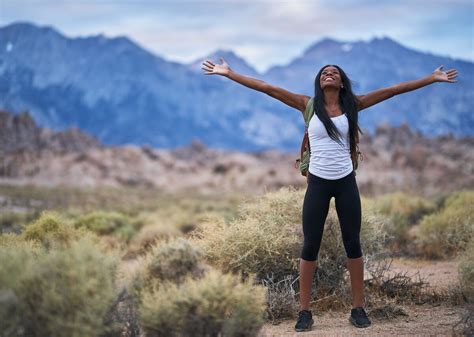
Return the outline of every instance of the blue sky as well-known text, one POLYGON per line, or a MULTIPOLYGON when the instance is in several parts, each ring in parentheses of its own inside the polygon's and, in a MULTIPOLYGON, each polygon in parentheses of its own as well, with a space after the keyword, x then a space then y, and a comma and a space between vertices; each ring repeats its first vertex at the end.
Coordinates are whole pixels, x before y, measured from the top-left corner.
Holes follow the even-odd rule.
POLYGON ((403 0, 399 1, 367 0, 286 0, 215 0, 209 1, 185 0, 0 0, 0 26, 17 21, 28 21, 41 25, 51 25, 67 36, 71 37, 103 34, 109 37, 126 35, 145 48, 167 59, 182 62, 189 62, 206 55, 217 49, 231 49, 244 58, 259 71, 263 71, 273 65, 286 63, 303 52, 309 45, 325 37, 329 37, 344 41, 369 40, 374 37, 388 36, 409 47, 417 50, 474 61, 474 5, 472 0, 403 0))

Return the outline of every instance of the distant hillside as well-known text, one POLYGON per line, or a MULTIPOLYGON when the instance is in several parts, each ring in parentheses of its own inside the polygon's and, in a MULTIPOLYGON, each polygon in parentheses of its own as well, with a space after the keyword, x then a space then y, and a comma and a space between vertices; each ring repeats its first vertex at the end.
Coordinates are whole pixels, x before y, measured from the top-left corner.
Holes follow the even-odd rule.
POLYGON ((64 152, 84 151, 88 149, 102 147, 99 141, 94 137, 84 133, 76 127, 72 127, 62 131, 56 132, 47 128, 40 128, 27 111, 16 115, 0 110, 0 149, 3 154, 11 154, 23 151, 30 152, 39 152, 43 150, 54 151, 59 153, 64 152))
MULTIPOLYGON (((59 133, 39 128, 28 114, 13 116, 6 112, 0 112, 0 184, 21 185, 92 187, 101 186, 155 188, 170 192, 193 192, 206 193, 235 192, 259 193, 285 186, 306 187, 306 180, 294 167, 294 161, 298 156, 298 151, 287 153, 272 151, 246 153, 235 151, 210 149, 196 140, 189 146, 168 150, 146 146, 103 146, 93 138, 74 129, 59 133)), ((373 136, 367 134, 362 136, 360 146, 364 158, 361 162, 356 175, 358 186, 362 194, 375 195, 399 190, 431 196, 464 188, 474 188, 474 137, 458 139, 451 136, 446 136, 429 139, 413 131, 406 125, 395 127, 380 125, 373 136)))
POLYGON ((220 50, 189 64, 171 62, 142 48, 126 37, 107 38, 102 35, 74 38, 66 37, 51 27, 21 22, 0 27, 0 108, 16 113, 27 110, 41 126, 57 130, 75 126, 93 135, 104 144, 132 144, 168 148, 187 145, 194 139, 198 139, 208 147, 247 150, 276 149, 290 151, 298 148, 303 128, 303 121, 299 112, 270 97, 218 76, 204 76, 198 64, 208 58, 219 63, 218 57, 223 56, 238 71, 300 93, 312 94, 314 77, 321 66, 328 63, 340 64, 353 80, 356 92, 361 93, 427 75, 441 64, 459 69, 459 82, 454 85, 440 83, 394 98, 361 113, 361 128, 372 133, 381 122, 395 126, 405 122, 415 129, 429 136, 451 133, 456 136, 473 135, 474 67, 473 63, 428 54, 409 49, 388 38, 348 42, 325 39, 310 46, 297 58, 287 65, 274 67, 261 75, 242 58, 229 50, 220 50))

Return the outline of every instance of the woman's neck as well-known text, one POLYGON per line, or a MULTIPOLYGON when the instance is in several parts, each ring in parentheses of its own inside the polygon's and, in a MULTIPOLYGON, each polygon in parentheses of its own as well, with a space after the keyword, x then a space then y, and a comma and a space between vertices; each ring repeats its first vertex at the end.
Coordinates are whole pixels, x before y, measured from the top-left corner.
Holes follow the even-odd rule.
POLYGON ((325 90, 324 91, 324 97, 325 103, 328 107, 332 107, 339 106, 339 90, 337 89, 329 88, 325 90))

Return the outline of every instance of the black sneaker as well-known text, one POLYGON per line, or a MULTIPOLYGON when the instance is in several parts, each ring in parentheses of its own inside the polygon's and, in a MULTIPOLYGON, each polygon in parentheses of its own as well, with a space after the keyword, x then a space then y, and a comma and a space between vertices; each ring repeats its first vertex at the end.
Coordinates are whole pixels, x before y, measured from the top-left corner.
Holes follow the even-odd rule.
POLYGON ((351 309, 351 316, 349 317, 349 321, 355 326, 360 328, 364 328, 370 326, 371 322, 368 317, 363 307, 358 307, 351 309))
POLYGON ((314 322, 312 318, 312 314, 311 311, 307 310, 300 310, 298 314, 298 318, 297 322, 295 326, 295 330, 298 332, 305 331, 310 331, 312 326, 314 322))

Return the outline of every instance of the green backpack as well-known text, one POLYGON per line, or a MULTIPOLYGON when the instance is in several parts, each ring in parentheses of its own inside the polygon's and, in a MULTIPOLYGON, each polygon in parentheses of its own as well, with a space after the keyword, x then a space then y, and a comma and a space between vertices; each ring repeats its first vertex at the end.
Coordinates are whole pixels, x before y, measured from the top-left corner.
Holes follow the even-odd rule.
MULTIPOLYGON (((303 116, 305 123, 305 131, 301 145, 300 154, 300 158, 296 159, 295 165, 300 171, 303 176, 308 176, 308 170, 310 159, 310 147, 308 133, 308 129, 310 120, 314 113, 314 97, 311 97, 306 106, 303 116)), ((362 154, 359 150, 358 144, 359 140, 358 133, 356 133, 356 149, 351 151, 351 157, 353 165, 354 173, 355 175, 358 167, 358 161, 359 155, 363 161, 362 154)))

